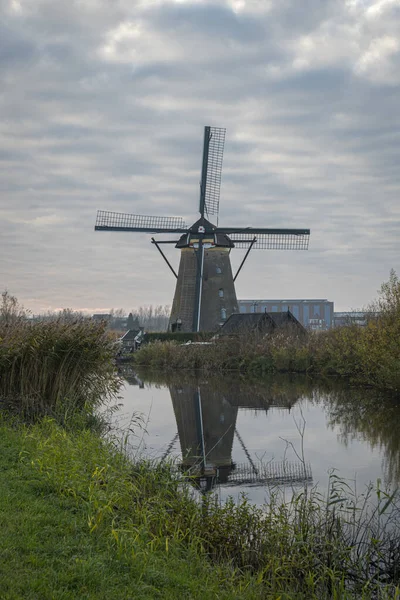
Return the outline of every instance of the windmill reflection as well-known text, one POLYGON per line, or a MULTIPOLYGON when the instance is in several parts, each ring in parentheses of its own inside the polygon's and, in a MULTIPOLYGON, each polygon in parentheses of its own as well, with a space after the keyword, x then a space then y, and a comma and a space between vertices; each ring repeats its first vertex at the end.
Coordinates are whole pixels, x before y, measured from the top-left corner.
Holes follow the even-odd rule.
MULTIPOLYGON (((269 483, 304 483, 312 480, 310 465, 300 462, 270 462, 266 464, 252 458, 245 441, 236 427, 238 408, 248 408, 266 412, 273 406, 288 410, 297 402, 299 395, 296 388, 280 390, 274 395, 272 390, 244 386, 237 383, 219 388, 213 384, 201 383, 196 385, 169 385, 170 392, 177 425, 182 457, 181 467, 201 489, 209 490, 217 484, 240 485, 257 485, 269 483), (237 464, 232 460, 232 450, 235 435, 241 446, 247 459, 245 463, 237 464)), ((174 444, 170 443, 170 451, 174 444)), ((164 456, 168 456, 168 449, 164 456)))
POLYGON ((270 482, 302 482, 311 480, 311 469, 300 462, 290 463, 273 462, 266 465, 253 458, 247 447, 250 442, 237 427, 238 409, 249 409, 259 412, 268 412, 272 407, 290 411, 299 399, 307 398, 313 405, 320 405, 327 414, 330 427, 339 429, 341 442, 346 444, 354 439, 366 441, 371 448, 381 449, 383 453, 383 469, 386 483, 398 486, 400 482, 400 437, 397 432, 400 421, 400 404, 398 395, 392 396, 374 390, 352 388, 334 381, 311 382, 308 378, 297 377, 293 379, 274 375, 268 382, 244 383, 232 374, 229 378, 211 378, 206 381, 188 373, 158 373, 141 371, 139 377, 130 365, 125 365, 119 369, 129 384, 144 387, 144 383, 169 388, 178 431, 164 450, 163 460, 175 451, 179 440, 182 457, 182 468, 193 475, 194 481, 209 488, 217 483, 230 485, 251 485, 270 482), (246 459, 242 465, 233 461, 232 454, 235 439, 241 447, 246 459))

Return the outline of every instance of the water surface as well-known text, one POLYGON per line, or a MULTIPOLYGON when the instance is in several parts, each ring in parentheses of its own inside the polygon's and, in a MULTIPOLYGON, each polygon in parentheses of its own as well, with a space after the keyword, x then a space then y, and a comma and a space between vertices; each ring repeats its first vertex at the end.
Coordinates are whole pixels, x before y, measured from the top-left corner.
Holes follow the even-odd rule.
POLYGON ((169 376, 158 374, 136 375, 129 366, 124 369, 125 383, 118 418, 119 426, 126 429, 133 415, 141 414, 144 428, 134 427, 130 440, 135 453, 159 459, 173 459, 197 476, 199 485, 216 488, 223 498, 245 492, 251 501, 261 504, 268 498, 269 488, 277 483, 289 490, 301 485, 317 486, 324 493, 327 488, 329 471, 334 468, 341 477, 356 481, 358 491, 379 478, 388 486, 395 487, 400 480, 400 401, 371 390, 363 390, 325 382, 316 384, 303 377, 275 377, 255 383, 245 383, 234 375, 215 378, 184 374, 169 376))

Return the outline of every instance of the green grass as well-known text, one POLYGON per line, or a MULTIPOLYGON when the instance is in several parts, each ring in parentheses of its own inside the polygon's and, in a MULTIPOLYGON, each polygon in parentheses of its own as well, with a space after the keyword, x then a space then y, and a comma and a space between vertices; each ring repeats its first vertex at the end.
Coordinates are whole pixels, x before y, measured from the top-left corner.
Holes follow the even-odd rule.
POLYGON ((196 342, 206 341, 210 339, 213 335, 213 333, 201 332, 146 332, 142 345, 143 346, 149 343, 156 341, 176 341, 179 343, 184 343, 189 341, 196 342))
MULTIPOLYGON (((0 524, 1 532, 0 565, 0 599, 5 600, 31 599, 36 600, 142 599, 165 598, 260 598, 259 592, 249 589, 240 591, 240 587, 232 584, 232 569, 226 568, 224 576, 221 570, 212 567, 203 556, 192 553, 187 548, 185 554, 176 550, 149 551, 149 540, 144 537, 135 554, 119 551, 110 528, 90 532, 90 510, 87 502, 72 493, 60 493, 47 472, 32 468, 30 458, 21 461, 21 450, 32 452, 35 444, 21 429, 2 426, 0 430, 0 524)), ((249 582, 242 580, 243 587, 249 582)), ((71 477, 71 483, 78 470, 71 477)))
MULTIPOLYGON (((169 465, 130 461, 116 441, 103 439, 94 429, 96 408, 117 393, 119 381, 111 361, 114 346, 102 328, 90 323, 27 324, 17 315, 10 321, 0 318, 0 402, 28 426, 0 420, 0 599, 53 599, 196 598, 302 600, 400 598, 400 524, 399 495, 376 487, 358 496, 333 473, 327 499, 305 489, 287 503, 272 493, 270 503, 261 509, 245 502, 227 502, 222 506, 210 496, 195 500, 188 484, 183 485, 169 465)), ((263 354, 262 340, 249 340, 242 346, 226 342, 224 347, 208 346, 181 347, 171 342, 146 346, 137 355, 142 359, 155 357, 155 364, 233 369, 251 372, 310 369, 304 343, 277 335, 269 345, 269 354, 263 354)), ((400 336, 392 334, 400 327, 400 285, 395 277, 388 291, 393 307, 363 333, 349 328, 330 337, 328 368, 343 375, 351 371, 352 361, 368 369, 370 378, 388 382, 392 372, 397 378, 400 336), (378 358, 387 357, 382 366, 378 358)), ((325 346, 314 351, 326 361, 325 346)))

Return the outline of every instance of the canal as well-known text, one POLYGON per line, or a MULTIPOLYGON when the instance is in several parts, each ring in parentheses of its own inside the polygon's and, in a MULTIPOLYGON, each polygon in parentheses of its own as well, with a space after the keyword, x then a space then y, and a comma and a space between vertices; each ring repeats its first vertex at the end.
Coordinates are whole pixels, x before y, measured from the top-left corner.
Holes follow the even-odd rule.
POLYGON ((313 382, 303 377, 275 376, 258 382, 245 382, 235 375, 211 377, 185 373, 172 375, 136 372, 130 367, 123 367, 124 383, 119 411, 113 416, 121 433, 129 431, 129 445, 134 455, 159 460, 170 460, 189 471, 196 485, 203 489, 215 489, 222 500, 245 493, 250 501, 260 505, 267 500, 271 489, 282 488, 289 494, 303 486, 316 486, 323 494, 327 490, 329 474, 333 470, 354 488, 354 480, 360 493, 368 483, 379 480, 393 489, 400 483, 400 400, 369 389, 354 388, 329 382, 313 382))

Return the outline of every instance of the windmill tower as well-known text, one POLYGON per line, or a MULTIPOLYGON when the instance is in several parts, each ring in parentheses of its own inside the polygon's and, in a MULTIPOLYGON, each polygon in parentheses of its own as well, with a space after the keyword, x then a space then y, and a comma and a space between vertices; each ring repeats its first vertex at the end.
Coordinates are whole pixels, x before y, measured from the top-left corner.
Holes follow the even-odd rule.
POLYGON ((95 228, 96 231, 140 232, 158 234, 181 234, 178 240, 159 240, 151 239, 177 279, 169 326, 171 330, 192 331, 214 331, 232 314, 238 311, 236 294, 234 283, 252 249, 297 250, 308 250, 310 229, 281 229, 242 227, 218 227, 209 220, 210 215, 215 215, 218 220, 221 174, 226 129, 206 126, 204 136, 200 189, 199 219, 189 228, 180 217, 157 217, 98 211, 95 228), (181 253, 179 269, 177 274, 159 245, 172 243, 181 253), (230 261, 230 253, 233 248, 245 248, 247 251, 234 277, 230 261))

